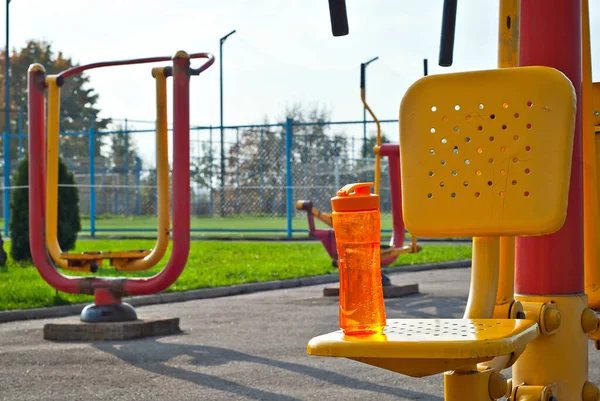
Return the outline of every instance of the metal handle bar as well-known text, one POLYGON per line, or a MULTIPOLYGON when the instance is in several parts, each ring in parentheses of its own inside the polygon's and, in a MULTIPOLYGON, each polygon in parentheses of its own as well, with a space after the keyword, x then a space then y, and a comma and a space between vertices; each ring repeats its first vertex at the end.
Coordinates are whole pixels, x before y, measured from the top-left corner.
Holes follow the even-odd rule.
MULTIPOLYGON (((81 73, 87 70, 98 68, 114 66, 130 65, 151 63, 169 61, 174 58, 170 56, 163 56, 161 57, 155 57, 135 59, 101 62, 93 63, 85 65, 73 67, 57 74, 57 82, 61 87, 65 79, 81 73)), ((190 68, 190 75, 198 75, 210 67, 214 63, 215 59, 213 55, 209 53, 196 53, 189 55, 189 59, 206 58, 209 60, 197 69, 190 68)))

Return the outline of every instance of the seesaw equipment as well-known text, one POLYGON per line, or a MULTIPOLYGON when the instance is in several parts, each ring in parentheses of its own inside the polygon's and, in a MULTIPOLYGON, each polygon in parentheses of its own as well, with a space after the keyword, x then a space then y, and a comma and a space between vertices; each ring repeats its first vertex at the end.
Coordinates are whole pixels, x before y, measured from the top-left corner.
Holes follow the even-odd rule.
MULTIPOLYGON (((592 246, 588 234, 597 230, 597 225, 585 228, 586 245, 584 249, 584 218, 598 213, 595 175, 582 172, 582 164, 597 174, 593 151, 582 151, 582 143, 595 145, 594 126, 600 124, 594 111, 590 67, 588 1, 555 0, 550 8, 543 0, 500 0, 499 69, 431 76, 418 80, 406 92, 400 106, 400 130, 403 212, 408 231, 422 237, 473 236, 473 255, 468 303, 462 319, 384 319, 379 312, 384 309, 380 283, 361 273, 372 269, 366 244, 378 242, 374 227, 359 224, 360 218, 343 225, 332 216, 337 237, 354 235, 351 245, 339 241, 338 252, 348 254, 362 242, 362 259, 347 256, 340 264, 340 276, 345 270, 348 283, 340 286, 340 330, 311 339, 306 350, 311 355, 347 358, 413 377, 421 377, 444 373, 444 399, 467 401, 494 400, 505 396, 512 401, 599 401, 600 391, 588 378, 588 339, 600 340, 599 320, 596 314, 598 288, 592 280, 600 277, 598 266, 587 261, 597 260, 597 242, 592 246), (369 288, 353 304, 347 303, 361 286, 369 288), (501 370, 512 366, 512 380, 506 380, 501 370), (579 125, 583 110, 583 133, 579 125)), ((445 0, 439 65, 451 66, 457 1, 445 0)), ((329 0, 334 36, 348 34, 344 1, 329 0)), ((368 196, 363 184, 355 184, 354 195, 348 186, 339 191, 337 197, 368 196)), ((353 208, 355 215, 363 214, 365 210, 353 208)))
POLYGON ((28 77, 29 133, 29 224, 30 246, 34 263, 44 280, 54 288, 62 292, 94 295, 94 304, 86 306, 80 315, 83 322, 129 321, 138 319, 135 310, 121 300, 125 296, 152 294, 165 290, 177 279, 183 270, 189 253, 190 235, 189 111, 189 80, 191 75, 198 75, 214 63, 214 57, 208 53, 189 54, 180 50, 172 57, 159 57, 98 63, 75 67, 54 76, 47 76, 41 64, 30 65, 28 77), (159 170, 159 236, 156 247, 152 251, 93 253, 75 255, 61 253, 56 240, 58 135, 59 89, 66 79, 89 69, 113 66, 163 62, 172 60, 172 66, 153 68, 152 74, 156 81, 157 93, 157 162, 159 170), (60 266, 70 270, 90 271, 95 269, 94 265, 107 258, 119 270, 141 270, 153 267, 163 256, 169 239, 168 182, 166 139, 167 124, 166 115, 166 80, 170 76, 173 80, 173 189, 173 246, 169 261, 163 270, 150 278, 72 277, 61 274, 49 256, 60 266), (44 99, 46 89, 48 89, 48 142, 46 146, 46 121, 44 99), (203 65, 195 69, 190 67, 190 60, 198 58, 208 59, 203 65), (46 151, 48 160, 48 172, 46 177, 46 151))

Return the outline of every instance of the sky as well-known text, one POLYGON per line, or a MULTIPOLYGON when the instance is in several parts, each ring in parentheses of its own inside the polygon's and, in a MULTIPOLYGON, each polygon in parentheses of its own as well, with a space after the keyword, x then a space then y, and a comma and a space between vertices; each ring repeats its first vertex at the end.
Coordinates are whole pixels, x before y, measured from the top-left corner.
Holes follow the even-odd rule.
MULTIPOLYGON (((360 63, 379 56, 367 69, 367 96, 369 104, 379 119, 397 119, 401 99, 407 88, 423 75, 423 58, 429 59, 429 74, 496 68, 498 5, 497 0, 462 0, 458 2, 454 63, 450 68, 437 67, 442 0, 347 0, 350 34, 344 37, 332 37, 327 0, 172 0, 168 2, 133 0, 12 0, 10 4, 10 47, 21 48, 28 39, 45 40, 79 64, 130 58, 172 55, 178 50, 219 54, 219 38, 236 29, 236 33, 228 38, 223 48, 224 104, 224 125, 261 123, 267 117, 273 122, 281 118, 284 108, 295 103, 326 108, 334 120, 361 120, 363 111, 359 88, 360 63)), ((154 83, 147 66, 117 67, 90 71, 91 84, 99 95, 100 116, 106 118, 154 121, 154 83)), ((191 77, 191 125, 219 125, 219 59, 199 77, 191 77)), ((591 1, 592 42, 595 80, 600 80, 600 2, 591 1)), ((137 140, 144 152, 152 148, 150 141, 137 140)), ((137 124, 136 128, 152 128, 151 124, 137 124)), ((0 21, 4 24, 5 14, 2 6, 0 21)))

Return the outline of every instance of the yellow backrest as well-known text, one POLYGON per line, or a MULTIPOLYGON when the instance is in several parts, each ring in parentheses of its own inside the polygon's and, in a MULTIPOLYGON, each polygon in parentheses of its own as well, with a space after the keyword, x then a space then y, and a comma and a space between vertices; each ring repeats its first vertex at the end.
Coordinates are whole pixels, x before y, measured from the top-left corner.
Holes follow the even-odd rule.
POLYGON ((423 237, 540 235, 555 232, 563 225, 566 215, 576 111, 576 95, 570 80, 559 71, 548 67, 521 67, 494 70, 427 76, 414 83, 405 94, 400 107, 400 135, 403 211, 406 229, 414 235, 423 237))

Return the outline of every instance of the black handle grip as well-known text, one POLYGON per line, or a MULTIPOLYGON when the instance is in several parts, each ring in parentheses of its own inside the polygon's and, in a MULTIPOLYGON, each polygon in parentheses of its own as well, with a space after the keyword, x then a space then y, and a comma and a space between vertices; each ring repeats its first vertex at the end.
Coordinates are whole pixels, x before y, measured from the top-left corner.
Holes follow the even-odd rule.
POLYGON ((423 59, 424 76, 428 76, 428 59, 423 59))
POLYGON ((366 65, 363 63, 361 63, 361 70, 360 85, 360 89, 364 89, 365 87, 365 70, 366 65))
POLYGON ((347 16, 346 5, 345 0, 329 0, 329 7, 331 24, 333 36, 346 36, 349 32, 348 21, 347 16))
POLYGON ((443 67, 448 67, 452 65, 453 59, 453 52, 455 35, 457 4, 457 0, 444 0, 441 35, 439 59, 439 65, 443 67))

